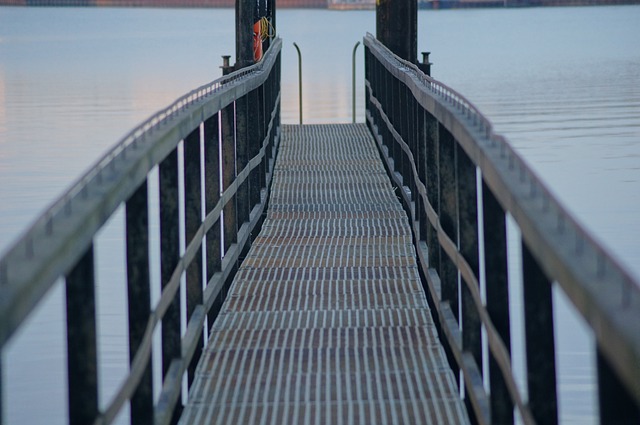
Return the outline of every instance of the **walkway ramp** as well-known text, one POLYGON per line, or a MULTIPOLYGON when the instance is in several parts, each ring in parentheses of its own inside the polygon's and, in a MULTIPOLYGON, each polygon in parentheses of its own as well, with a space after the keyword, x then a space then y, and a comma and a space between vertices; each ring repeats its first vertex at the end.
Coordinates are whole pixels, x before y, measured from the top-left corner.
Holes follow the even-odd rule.
POLYGON ((376 145, 364 124, 285 126, 275 169, 267 219, 235 278, 200 363, 180 424, 465 424, 469 421, 433 323, 418 274, 409 224, 380 160, 376 145))

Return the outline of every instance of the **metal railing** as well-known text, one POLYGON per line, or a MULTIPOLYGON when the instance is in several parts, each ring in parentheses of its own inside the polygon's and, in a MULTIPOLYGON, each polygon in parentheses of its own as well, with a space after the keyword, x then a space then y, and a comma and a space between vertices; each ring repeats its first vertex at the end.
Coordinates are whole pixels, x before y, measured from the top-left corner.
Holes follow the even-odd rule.
POLYGON ((514 406, 525 424, 558 422, 555 366, 555 353, 551 285, 555 281, 588 323, 596 338, 599 413, 602 424, 635 422, 640 419, 640 286, 567 212, 518 155, 504 138, 494 133, 491 125, 472 103, 454 90, 422 73, 418 67, 395 56, 370 34, 365 37, 366 98, 367 122, 377 141, 412 223, 419 263, 430 305, 439 322, 439 331, 452 368, 463 376, 465 400, 470 413, 479 424, 506 424, 514 422, 514 406), (513 374, 510 349, 509 277, 507 273, 506 214, 513 218, 521 233, 524 307, 527 399, 521 394, 513 374), (483 370, 482 332, 488 344, 488 370, 483 370), (484 261, 486 298, 481 297, 480 258, 484 261), (479 241, 480 227, 485 240, 479 241))
POLYGON ((280 63, 281 39, 275 39, 261 62, 228 75, 187 94, 134 129, 51 206, 0 259, 0 350, 4 346, 59 278, 63 276, 66 282, 69 413, 70 423, 109 424, 130 399, 132 423, 171 423, 179 410, 183 374, 187 372, 189 385, 202 349, 204 322, 211 324, 217 315, 240 257, 250 241, 252 232, 260 225, 267 202, 274 156, 280 139, 280 63), (130 372, 106 409, 99 411, 98 404, 97 356, 93 241, 98 231, 121 204, 125 206, 126 263, 128 295, 130 372), (162 292, 158 303, 150 307, 150 292, 148 175, 157 166, 159 178, 160 259, 162 292), (157 404, 153 402, 151 360, 153 332, 162 323, 162 390, 157 404), (180 256, 180 189, 184 195, 184 253, 180 256), (186 311, 181 311, 179 289, 183 277, 186 281, 186 311), (180 332, 180 320, 185 315, 188 323, 184 337, 180 332), (179 189, 179 158, 182 158, 183 184, 179 189), (183 150, 183 156, 178 155, 179 144, 183 150))

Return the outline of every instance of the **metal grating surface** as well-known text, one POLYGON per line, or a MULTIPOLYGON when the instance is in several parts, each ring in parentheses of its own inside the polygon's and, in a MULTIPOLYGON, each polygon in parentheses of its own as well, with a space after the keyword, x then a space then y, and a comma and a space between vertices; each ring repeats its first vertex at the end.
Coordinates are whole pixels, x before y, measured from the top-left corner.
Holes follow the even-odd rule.
POLYGON ((370 424, 465 424, 469 422, 434 326, 418 276, 415 254, 407 221, 365 124, 285 126, 275 170, 267 219, 234 280, 220 316, 211 331, 209 343, 200 362, 180 424, 344 424, 359 423, 370 424))

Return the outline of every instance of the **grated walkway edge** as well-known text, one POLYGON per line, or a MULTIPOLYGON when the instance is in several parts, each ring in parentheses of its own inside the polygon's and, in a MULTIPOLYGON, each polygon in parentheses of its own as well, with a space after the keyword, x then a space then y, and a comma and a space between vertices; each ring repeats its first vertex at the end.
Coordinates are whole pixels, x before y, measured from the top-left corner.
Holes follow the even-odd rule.
POLYGON ((199 364, 180 424, 379 424, 466 424, 470 422, 436 332, 419 278, 407 217, 395 195, 374 142, 365 124, 327 125, 283 126, 283 135, 274 172, 268 214, 261 231, 237 273, 199 364))

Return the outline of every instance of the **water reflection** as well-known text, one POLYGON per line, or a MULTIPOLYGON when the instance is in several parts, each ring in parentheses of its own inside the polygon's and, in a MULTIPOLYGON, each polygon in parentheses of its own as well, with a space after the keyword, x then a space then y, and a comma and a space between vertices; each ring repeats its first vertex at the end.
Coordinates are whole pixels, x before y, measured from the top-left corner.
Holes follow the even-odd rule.
MULTIPOLYGON (((640 197, 640 50, 640 6, 617 7, 443 11, 419 12, 419 50, 432 50, 433 75, 461 92, 479 106, 564 202, 636 275, 640 275, 640 246, 638 240, 640 197)), ((233 10, 189 10, 0 8, 0 253, 36 215, 129 129, 188 90, 220 76, 220 55, 233 53, 233 10)), ((283 61, 282 116, 285 123, 298 123, 298 91, 297 58, 291 43, 296 40, 303 52, 304 122, 351 122, 351 51, 366 32, 375 32, 375 15, 369 11, 351 12, 278 10, 279 34, 284 38, 283 61)), ((65 379, 64 290, 59 283, 48 295, 45 304, 4 353, 7 423, 65 423, 66 408, 65 379), (26 408, 33 399, 40 400, 36 409, 26 408)), ((592 359, 587 352, 594 343, 556 289, 553 294, 559 323, 557 338, 562 424, 594 423, 592 359)), ((122 291, 120 258, 107 258, 98 279, 101 355, 106 362, 102 372, 101 404, 106 402, 127 369, 125 314, 122 305, 122 291)), ((97 251, 119 252, 118 225, 105 231, 97 251)), ((363 122, 363 58, 360 46, 357 65, 358 121, 363 122)), ((154 269, 154 291, 159 287, 158 271, 154 269)), ((521 369, 523 358, 516 358, 515 365, 521 369)), ((522 334, 516 323, 513 334, 522 334)), ((513 305, 519 302, 515 291, 513 305)))
MULTIPOLYGON (((4 133, 6 132, 7 118, 6 103, 7 103, 6 99, 5 90, 5 79, 3 70, 0 64, 0 134, 4 133)), ((2 151, 5 149, 0 149, 0 155, 2 155, 2 151)), ((2 42, 0 38, 0 43, 2 42)))

